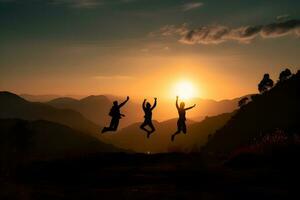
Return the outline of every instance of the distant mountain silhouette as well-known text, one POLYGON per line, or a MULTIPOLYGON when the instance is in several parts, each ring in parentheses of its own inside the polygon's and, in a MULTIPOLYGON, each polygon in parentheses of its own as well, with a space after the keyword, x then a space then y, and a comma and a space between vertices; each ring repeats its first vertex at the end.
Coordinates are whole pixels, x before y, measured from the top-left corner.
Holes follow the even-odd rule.
POLYGON ((111 102, 108 98, 102 95, 97 95, 99 96, 89 96, 79 100, 67 97, 54 99, 46 103, 48 103, 48 104, 58 108, 67 109, 71 109, 79 112, 85 117, 95 123, 99 125, 103 126, 104 123, 107 117, 107 113, 108 113, 112 103, 111 102))
POLYGON ((249 144, 254 138, 258 138, 266 134, 274 132, 277 128, 292 136, 300 133, 300 74, 299 72, 287 80, 278 83, 270 90, 260 95, 254 95, 251 102, 239 109, 231 119, 223 128, 219 129, 209 141, 205 147, 204 150, 208 152, 213 152, 218 154, 229 153, 237 148, 249 144))
MULTIPOLYGON (((238 102, 246 96, 237 98, 217 101, 209 99, 203 99, 197 98, 189 100, 189 104, 197 104, 197 107, 194 109, 189 111, 189 118, 196 121, 201 121, 207 116, 215 116, 224 113, 228 113, 232 112, 236 109, 238 109, 238 102)), ((127 116, 123 118, 121 122, 120 127, 125 127, 142 120, 144 115, 142 108, 142 101, 136 101, 135 99, 131 99, 126 105, 123 109, 123 113, 127 116)), ((177 117, 177 112, 173 102, 168 101, 164 100, 158 98, 158 102, 157 109, 153 112, 154 117, 153 118, 159 121, 163 121, 177 117)), ((103 118, 103 113, 99 113, 95 108, 94 110, 95 114, 93 115, 99 117, 95 119, 103 120, 107 123, 109 122, 109 118, 107 116, 110 107, 109 105, 104 113, 105 116, 103 118)), ((109 95, 105 95, 111 102, 115 100, 122 101, 126 97, 121 97, 109 95)), ((90 120, 94 121, 94 120, 85 116, 90 120)), ((248 97, 251 95, 245 95, 248 97)), ((97 122, 98 124, 101 122, 97 122)))
POLYGON ((43 160, 77 156, 92 154, 103 152, 119 152, 124 151, 113 146, 102 142, 97 139, 82 132, 75 130, 63 125, 43 120, 33 121, 29 121, 18 119, 0 119, 0 155, 1 163, 10 162, 14 162, 19 159, 21 159, 26 162, 32 160, 41 159, 43 160))
POLYGON ((88 133, 96 134, 100 129, 100 127, 94 123, 88 120, 78 112, 68 109, 59 109, 49 105, 43 103, 35 102, 29 102, 15 94, 8 92, 0 92, 0 118, 18 118, 28 120, 40 120, 40 119, 54 122, 66 125, 74 129, 82 131, 88 133))
POLYGON ((189 120, 187 122, 187 127, 188 131, 186 135, 183 134, 179 135, 175 142, 171 143, 170 137, 176 130, 177 119, 172 119, 165 121, 161 122, 153 121, 154 126, 156 127, 156 131, 151 135, 150 139, 147 139, 143 131, 139 129, 140 123, 136 123, 124 128, 115 134, 108 134, 102 136, 104 140, 117 146, 123 148, 132 150, 138 152, 145 152, 143 153, 152 152, 152 153, 159 152, 171 152, 175 151, 184 152, 199 151, 200 147, 206 142, 209 134, 213 134, 216 130, 223 126, 230 118, 233 114, 230 113, 226 114, 222 114, 218 116, 208 117, 201 122, 196 122, 189 120))
POLYGON ((18 95, 28 101, 35 102, 46 102, 56 98, 62 97, 59 95, 54 95, 56 94, 50 95, 40 95, 24 94, 23 94, 18 95))
MULTIPOLYGON (((79 112, 85 117, 91 121, 101 126, 105 124, 109 123, 108 113, 110 109, 111 105, 114 100, 122 101, 125 97, 122 97, 110 95, 96 95, 86 97, 79 100, 71 97, 63 97, 55 98, 47 102, 48 104, 57 108, 71 109, 79 112)), ((206 116, 213 116, 218 115, 224 113, 228 113, 233 111, 238 108, 238 101, 244 97, 237 98, 217 101, 209 99, 205 99, 195 98, 188 101, 192 104, 197 104, 197 107, 189 112, 189 117, 195 121, 199 121, 203 120, 206 116)), ((122 120, 119 126, 123 128, 141 120, 142 120, 144 115, 141 106, 142 101, 136 101, 135 99, 131 99, 123 110, 123 111, 126 116, 122 120)), ((161 121, 174 118, 177 116, 177 112, 174 108, 174 104, 169 101, 165 100, 158 99, 158 109, 155 110, 154 115, 154 119, 161 121)), ((39 99, 43 99, 43 95, 39 96, 40 95, 24 95, 25 99, 30 101, 39 99)), ((248 98, 251 95, 247 95, 248 98)))
POLYGON ((196 103, 197 107, 194 112, 192 109, 189 114, 192 118, 193 119, 197 120, 201 120, 205 118, 207 116, 214 116, 219 115, 223 113, 230 113, 237 109, 238 109, 238 102, 242 99, 246 97, 250 97, 252 95, 247 95, 237 98, 220 100, 218 101, 210 99, 195 99, 191 102, 196 103))

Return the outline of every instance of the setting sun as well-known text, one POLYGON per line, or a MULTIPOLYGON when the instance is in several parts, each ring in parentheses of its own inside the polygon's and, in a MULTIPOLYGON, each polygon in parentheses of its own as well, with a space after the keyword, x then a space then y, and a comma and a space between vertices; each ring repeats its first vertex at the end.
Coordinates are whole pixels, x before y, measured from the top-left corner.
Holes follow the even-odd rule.
POLYGON ((174 92, 176 96, 178 96, 183 99, 189 99, 197 96, 197 92, 194 86, 191 82, 187 81, 182 81, 178 83, 177 83, 174 88, 174 92))

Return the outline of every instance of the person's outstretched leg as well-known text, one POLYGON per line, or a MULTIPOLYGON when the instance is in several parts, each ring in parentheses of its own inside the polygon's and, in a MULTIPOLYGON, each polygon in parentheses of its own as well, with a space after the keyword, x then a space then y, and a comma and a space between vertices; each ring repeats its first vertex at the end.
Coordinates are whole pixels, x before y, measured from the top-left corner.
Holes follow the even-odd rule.
POLYGON ((182 124, 181 120, 179 119, 177 122, 177 130, 171 137, 171 138, 172 143, 175 139, 175 136, 181 132, 182 128, 181 124, 182 124))
POLYGON ((151 129, 152 130, 148 132, 147 137, 148 138, 149 138, 151 134, 155 131, 155 128, 153 124, 151 123, 153 122, 149 122, 148 124, 151 129))
POLYGON ((144 127, 148 125, 147 124, 145 121, 141 124, 140 129, 141 129, 145 131, 145 133, 146 131, 148 135, 149 131, 144 127))
POLYGON ((101 132, 102 133, 104 133, 108 131, 108 127, 104 127, 101 132))
POLYGON ((185 135, 186 134, 187 130, 185 122, 183 122, 182 127, 182 131, 185 135))
POLYGON ((113 131, 117 131, 119 124, 119 122, 120 118, 115 118, 113 121, 112 125, 111 126, 111 130, 113 131))
POLYGON ((175 139, 175 136, 180 133, 180 130, 177 130, 171 137, 171 138, 172 143, 175 139))
POLYGON ((110 123, 109 127, 105 127, 102 129, 102 133, 104 133, 110 131, 116 131, 119 123, 119 119, 115 118, 112 118, 110 123))

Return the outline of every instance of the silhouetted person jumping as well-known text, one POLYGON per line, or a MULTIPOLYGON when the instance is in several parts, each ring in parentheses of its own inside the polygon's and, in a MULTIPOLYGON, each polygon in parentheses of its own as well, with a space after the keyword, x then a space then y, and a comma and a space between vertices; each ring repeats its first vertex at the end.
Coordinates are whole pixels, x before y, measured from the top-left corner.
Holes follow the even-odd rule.
POLYGON ((109 113, 109 114, 112 118, 109 127, 104 127, 102 131, 102 133, 104 133, 110 131, 116 131, 118 127, 120 119, 126 115, 121 114, 120 109, 120 108, 126 104, 129 99, 129 96, 127 96, 127 99, 125 101, 118 105, 118 101, 114 101, 113 104, 113 105, 109 113))
POLYGON ((145 131, 147 132, 147 138, 149 138, 151 134, 155 131, 155 127, 153 126, 152 119, 152 110, 156 107, 157 103, 157 98, 153 98, 155 99, 154 104, 151 108, 151 105, 148 101, 146 104, 146 99, 144 99, 142 106, 143 110, 145 114, 144 117, 144 121, 141 125, 140 128, 145 131), (144 127, 148 126, 152 129, 150 131, 144 127))
POLYGON ((174 141, 176 135, 182 132, 185 134, 186 134, 186 123, 185 125, 186 117, 186 110, 188 110, 193 108, 197 105, 195 103, 193 106, 186 108, 185 107, 185 103, 183 102, 180 103, 180 106, 178 106, 178 95, 176 98, 176 106, 179 116, 179 118, 177 122, 177 130, 171 137, 171 141, 174 141))

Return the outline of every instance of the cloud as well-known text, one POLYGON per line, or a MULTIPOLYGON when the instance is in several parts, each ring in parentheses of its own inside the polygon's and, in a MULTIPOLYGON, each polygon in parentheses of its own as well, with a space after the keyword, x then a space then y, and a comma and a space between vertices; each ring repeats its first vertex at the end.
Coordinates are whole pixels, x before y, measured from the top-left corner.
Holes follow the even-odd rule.
POLYGON ((299 29, 300 27, 300 20, 289 20, 284 22, 274 23, 270 24, 263 27, 261 33, 263 37, 278 37, 286 35, 290 33, 295 30, 299 29))
POLYGON ((81 8, 93 8, 103 4, 103 0, 53 0, 52 2, 55 4, 64 4, 68 5, 72 7, 81 8))
POLYGON ((280 15, 275 18, 280 21, 282 20, 286 20, 291 16, 287 14, 282 14, 284 15, 280 15))
POLYGON ((118 75, 98 75, 100 76, 96 76, 92 77, 95 79, 102 80, 129 80, 134 78, 130 76, 118 75))
POLYGON ((161 28, 159 31, 150 33, 151 37, 152 36, 160 35, 160 34, 164 36, 170 36, 175 34, 182 35, 186 34, 189 30, 187 26, 187 24, 184 24, 178 27, 174 25, 167 25, 161 28))
POLYGON ((189 31, 185 34, 182 37, 179 41, 186 44, 193 44, 197 43, 208 44, 217 44, 221 43, 225 41, 224 35, 227 35, 229 31, 229 30, 227 27, 223 26, 204 26, 197 29, 191 30, 189 31))
POLYGON ((254 39, 260 36, 262 38, 274 38, 281 37, 286 35, 293 34, 299 36, 300 34, 300 20, 289 20, 281 22, 277 22, 265 25, 247 26, 243 26, 235 28, 231 28, 226 26, 218 25, 202 26, 198 28, 193 29, 189 29, 186 24, 179 26, 169 25, 165 26, 160 29, 159 34, 163 36, 179 36, 179 42, 186 44, 219 44, 228 41, 237 41, 241 43, 250 43, 254 39))
POLYGON ((202 7, 204 4, 201 2, 195 2, 191 3, 188 3, 184 5, 183 6, 183 11, 187 11, 196 9, 202 7))

